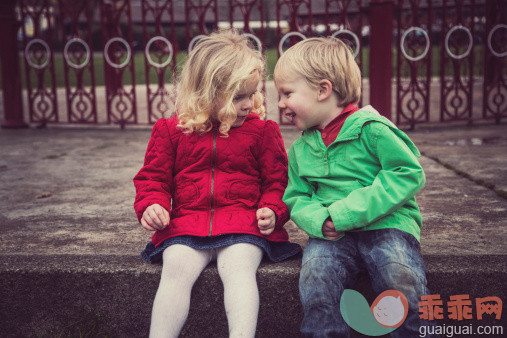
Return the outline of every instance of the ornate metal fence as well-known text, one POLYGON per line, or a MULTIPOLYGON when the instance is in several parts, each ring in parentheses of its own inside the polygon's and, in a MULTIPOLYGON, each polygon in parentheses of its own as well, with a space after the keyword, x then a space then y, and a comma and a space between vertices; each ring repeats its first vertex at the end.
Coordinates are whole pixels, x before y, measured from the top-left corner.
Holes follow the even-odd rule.
MULTIPOLYGON (((30 123, 44 125, 50 123, 99 124, 152 124, 159 118, 174 113, 176 95, 174 83, 178 75, 178 66, 201 37, 221 27, 235 27, 246 35, 263 54, 275 52, 278 56, 294 43, 311 36, 335 36, 348 42, 363 73, 363 95, 360 104, 379 103, 385 115, 401 125, 414 126, 418 124, 493 119, 498 122, 507 116, 507 89, 506 82, 507 30, 506 3, 502 0, 271 0, 139 0, 7 0, 3 6, 15 6, 21 33, 17 48, 23 55, 27 113, 30 123), (63 74, 64 84, 57 87, 57 74, 63 74), (104 86, 96 86, 99 76, 103 78, 104 86), (60 97, 65 97, 65 105, 57 104, 60 97), (393 99, 391 103, 391 77, 393 81, 393 99)), ((281 125, 289 122, 275 113, 269 118, 278 118, 281 125)), ((5 126, 12 124, 10 115, 4 114, 5 126)), ((3 85, 9 83, 4 74, 3 85)), ((13 18, 1 17, 5 22, 13 18)))
POLYGON ((507 116, 507 96, 505 63, 507 54, 507 16, 505 3, 500 0, 460 0, 420 1, 398 0, 396 11, 397 23, 396 34, 398 38, 397 47, 397 89, 396 112, 398 123, 411 125, 426 122, 474 121, 484 119, 494 119, 498 122, 507 116), (439 73, 434 75, 435 63, 438 63, 439 73), (438 101, 438 106, 430 104, 438 101))

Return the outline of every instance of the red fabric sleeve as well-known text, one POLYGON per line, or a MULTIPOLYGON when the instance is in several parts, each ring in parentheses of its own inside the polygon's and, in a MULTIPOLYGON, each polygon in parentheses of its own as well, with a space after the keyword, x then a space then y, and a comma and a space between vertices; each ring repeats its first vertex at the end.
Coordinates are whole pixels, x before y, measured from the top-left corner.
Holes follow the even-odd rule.
POLYGON ((267 207, 273 210, 277 217, 276 227, 282 227, 289 219, 289 212, 287 207, 282 200, 283 195, 287 186, 288 178, 288 162, 287 155, 280 130, 277 124, 272 121, 266 121, 259 160, 260 164, 260 170, 262 183, 261 190, 261 196, 259 204, 259 208, 267 207))
POLYGON ((175 156, 174 148, 170 136, 167 124, 170 120, 163 119, 159 119, 153 127, 152 133, 145 156, 144 165, 138 173, 133 179, 136 190, 136 195, 134 204, 134 208, 139 221, 140 221, 145 210, 149 205, 158 204, 165 208, 169 213, 171 209, 172 173, 175 156))

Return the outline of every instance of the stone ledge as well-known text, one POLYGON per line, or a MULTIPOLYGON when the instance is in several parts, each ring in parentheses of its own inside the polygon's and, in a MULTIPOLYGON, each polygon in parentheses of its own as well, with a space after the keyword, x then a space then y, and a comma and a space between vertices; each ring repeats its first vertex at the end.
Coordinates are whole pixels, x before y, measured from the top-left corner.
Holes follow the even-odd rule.
MULTIPOLYGON (((151 306, 158 284, 161 265, 146 265, 138 256, 101 256, 63 255, 43 256, 21 255, 0 255, 0 293, 1 301, 0 337, 25 336, 54 336, 59 334, 63 328, 77 322, 83 318, 92 316, 114 336, 129 337, 146 337, 148 332, 151 306)), ((483 256, 425 256, 429 286, 432 294, 440 294, 445 305, 450 295, 469 294, 472 301, 477 297, 496 296, 505 300, 504 283, 507 277, 507 262, 504 255, 487 255, 483 256)), ((258 271, 258 279, 261 301, 257 337, 298 337, 302 313, 298 293, 298 280, 301 255, 279 264, 263 262, 258 271)), ((223 302, 223 290, 215 265, 210 265, 202 274, 193 288, 190 315, 182 333, 182 337, 227 337, 227 326, 223 302)), ((355 287, 371 302, 375 298, 368 277, 364 275, 355 287)), ((482 320, 479 325, 500 325, 498 320, 482 320)), ((463 322, 443 321, 449 325, 465 325, 463 322)), ((466 325, 476 322, 467 320, 466 325)))

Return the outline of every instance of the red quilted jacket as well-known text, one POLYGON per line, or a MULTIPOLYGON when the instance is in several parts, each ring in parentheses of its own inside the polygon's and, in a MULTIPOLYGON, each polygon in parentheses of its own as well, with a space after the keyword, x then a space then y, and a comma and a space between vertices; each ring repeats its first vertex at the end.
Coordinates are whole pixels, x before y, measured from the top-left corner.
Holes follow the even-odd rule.
POLYGON ((181 235, 210 236, 233 233, 251 234, 263 237, 257 226, 256 210, 263 207, 271 208, 278 217, 274 232, 265 238, 274 241, 288 241, 288 236, 283 226, 289 218, 289 211, 281 199, 287 184, 287 157, 278 125, 272 121, 264 121, 252 112, 240 127, 230 129, 228 137, 224 137, 215 129, 205 134, 185 133, 177 127, 178 121, 177 117, 158 120, 154 126, 145 157, 144 165, 134 179, 136 194, 134 206, 139 221, 147 207, 153 204, 159 204, 169 211, 171 216, 170 224, 164 230, 154 232, 152 243, 156 246, 168 238, 181 235))

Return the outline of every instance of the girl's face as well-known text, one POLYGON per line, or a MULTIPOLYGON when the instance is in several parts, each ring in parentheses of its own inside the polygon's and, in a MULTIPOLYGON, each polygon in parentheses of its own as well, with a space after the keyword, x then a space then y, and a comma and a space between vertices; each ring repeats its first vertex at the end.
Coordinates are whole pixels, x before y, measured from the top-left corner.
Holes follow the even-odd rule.
POLYGON ((260 80, 260 76, 258 72, 255 72, 243 85, 236 95, 233 99, 233 104, 237 113, 237 117, 235 121, 232 125, 232 127, 237 127, 241 126, 244 122, 247 116, 252 110, 254 107, 254 95, 258 89, 259 82, 260 80))

